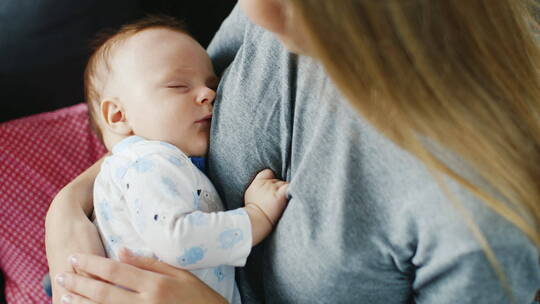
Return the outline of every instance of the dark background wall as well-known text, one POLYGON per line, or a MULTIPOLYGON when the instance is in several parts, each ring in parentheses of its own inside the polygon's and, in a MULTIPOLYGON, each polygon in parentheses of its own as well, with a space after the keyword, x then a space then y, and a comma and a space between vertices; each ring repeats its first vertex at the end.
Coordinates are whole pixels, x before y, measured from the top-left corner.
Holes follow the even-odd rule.
POLYGON ((0 4, 0 122, 32 114, 56 109, 83 101, 82 78, 85 63, 89 54, 89 43, 96 33, 104 29, 117 27, 122 24, 141 17, 149 13, 162 13, 175 16, 186 21, 191 32, 200 43, 206 46, 224 18, 228 15, 236 1, 232 0, 175 0, 111 0, 36 0, 32 1, 2 0, 0 4))

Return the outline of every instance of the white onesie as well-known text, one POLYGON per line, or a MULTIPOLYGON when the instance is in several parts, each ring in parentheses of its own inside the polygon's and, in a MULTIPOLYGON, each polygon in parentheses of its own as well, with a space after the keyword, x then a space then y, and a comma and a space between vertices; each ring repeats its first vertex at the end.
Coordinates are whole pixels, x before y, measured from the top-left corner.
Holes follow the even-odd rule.
POLYGON ((251 225, 248 215, 242 208, 224 212, 222 203, 215 189, 209 180, 190 160, 186 155, 173 145, 163 142, 146 140, 137 136, 130 136, 113 147, 112 154, 104 160, 94 185, 94 199, 95 221, 108 256, 116 260, 118 251, 125 246, 138 255, 151 256, 177 267, 187 269, 232 303, 239 303, 240 300, 234 277, 234 266, 244 266, 251 249, 252 239, 251 225))

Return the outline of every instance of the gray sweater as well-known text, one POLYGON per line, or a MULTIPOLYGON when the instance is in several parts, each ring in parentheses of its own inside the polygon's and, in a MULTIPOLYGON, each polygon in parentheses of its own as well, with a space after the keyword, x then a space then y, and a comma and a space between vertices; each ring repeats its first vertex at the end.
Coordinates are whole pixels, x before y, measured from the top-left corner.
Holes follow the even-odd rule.
MULTIPOLYGON (((223 75, 215 105, 209 156, 209 174, 229 209, 243 206, 243 192, 258 171, 269 167, 280 177, 290 182, 290 202, 275 230, 261 245, 253 249, 246 266, 237 270, 237 279, 244 303, 511 303, 482 248, 468 227, 464 218, 446 197, 422 163, 381 135, 350 107, 317 63, 310 58, 298 57, 287 52, 272 34, 254 25, 236 8, 220 29, 209 48, 217 70, 223 75)), ((540 272, 537 249, 515 227, 487 208, 469 193, 450 182, 450 189, 470 213, 487 239, 505 273, 516 303, 530 303, 540 283, 540 272)))

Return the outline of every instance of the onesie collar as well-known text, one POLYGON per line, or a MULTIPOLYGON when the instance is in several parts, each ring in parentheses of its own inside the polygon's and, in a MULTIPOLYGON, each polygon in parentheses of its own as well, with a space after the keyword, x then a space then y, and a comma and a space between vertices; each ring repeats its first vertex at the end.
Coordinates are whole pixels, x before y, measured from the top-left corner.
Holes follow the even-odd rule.
POLYGON ((112 150, 113 154, 116 154, 121 152, 127 149, 134 144, 141 141, 144 141, 144 138, 134 135, 135 136, 130 136, 122 140, 115 145, 112 150))

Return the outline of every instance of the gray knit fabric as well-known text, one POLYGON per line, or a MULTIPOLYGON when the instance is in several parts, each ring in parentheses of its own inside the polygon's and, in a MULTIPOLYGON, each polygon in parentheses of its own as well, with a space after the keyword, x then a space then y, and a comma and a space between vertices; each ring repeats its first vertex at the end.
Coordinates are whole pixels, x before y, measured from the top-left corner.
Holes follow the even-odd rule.
MULTIPOLYGON (((229 209, 242 206, 244 190, 259 170, 269 167, 280 177, 290 182, 290 202, 275 230, 261 245, 253 250, 246 267, 237 270, 237 278, 243 303, 440 303, 511 303, 479 244, 468 228, 463 216, 452 205, 422 164, 381 135, 362 118, 357 115, 340 95, 319 65, 311 59, 290 54, 279 43, 272 34, 254 25, 236 8, 222 26, 208 49, 218 70, 223 75, 215 105, 209 156, 209 174, 229 209)), ((474 215, 474 219, 492 247, 504 271, 516 303, 530 303, 540 283, 540 273, 537 250, 518 230, 459 187, 449 184, 457 199, 474 215)))

